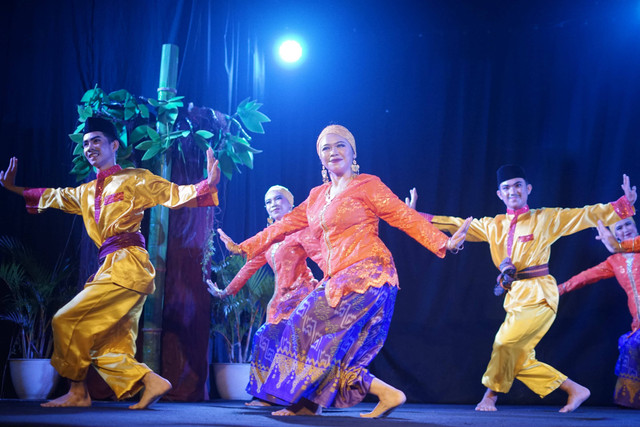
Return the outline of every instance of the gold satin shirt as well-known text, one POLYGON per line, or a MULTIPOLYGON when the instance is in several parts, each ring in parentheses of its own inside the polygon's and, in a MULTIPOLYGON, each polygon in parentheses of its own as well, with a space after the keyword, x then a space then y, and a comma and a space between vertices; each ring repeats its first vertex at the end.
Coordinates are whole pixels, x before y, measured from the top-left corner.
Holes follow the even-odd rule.
MULTIPOLYGON (((607 226, 634 214, 633 209, 624 196, 616 202, 586 206, 582 208, 549 208, 533 209, 519 216, 516 225, 511 258, 514 265, 519 271, 525 268, 548 263, 552 244, 561 237, 572 234, 587 228, 596 227, 598 220, 602 220, 607 226)), ((481 241, 489 243, 492 260, 497 268, 507 255, 507 238, 513 215, 508 213, 494 217, 486 217, 472 220, 467 236, 466 241, 481 241)), ((546 301, 553 310, 557 312, 558 302, 558 293, 556 280, 550 275, 523 280, 513 281, 511 290, 505 296, 504 307, 506 311, 525 304, 546 301)), ((442 216, 432 216, 432 222, 438 229, 455 232, 465 220, 461 218, 442 216)))
MULTIPOLYGON (((82 216, 88 235, 99 248, 107 238, 118 234, 138 232, 145 210, 157 205, 174 208, 218 205, 217 192, 211 192, 206 179, 195 185, 176 185, 144 169, 122 169, 117 165, 107 170, 98 172, 97 179, 77 187, 61 188, 36 188, 26 189, 24 193, 28 212, 39 213, 49 208, 56 208, 65 212, 82 216), (95 196, 99 195, 97 204, 95 196)), ((119 249, 107 256, 93 277, 85 286, 97 284, 114 284, 145 294, 152 294, 155 288, 154 282, 155 270, 145 249, 137 246, 131 246, 119 249)))

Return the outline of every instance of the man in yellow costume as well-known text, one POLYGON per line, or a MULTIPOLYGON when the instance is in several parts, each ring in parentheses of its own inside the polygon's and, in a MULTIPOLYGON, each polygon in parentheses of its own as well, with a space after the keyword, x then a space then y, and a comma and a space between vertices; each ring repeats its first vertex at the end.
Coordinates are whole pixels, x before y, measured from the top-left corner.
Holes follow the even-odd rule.
MULTIPOLYGON (((506 316, 495 337, 490 361, 481 381, 487 388, 485 394, 476 407, 476 411, 496 411, 497 393, 508 393, 515 378, 521 381, 542 398, 558 388, 568 393, 568 402, 559 412, 572 412, 590 396, 590 391, 549 365, 535 359, 535 347, 549 329, 555 319, 559 300, 556 280, 549 272, 548 265, 551 245, 560 238, 590 227, 596 227, 598 219, 609 225, 634 214, 633 205, 637 196, 635 187, 631 188, 628 177, 624 174, 622 188, 626 194, 615 202, 572 209, 552 208, 528 209, 527 200, 533 186, 527 182, 524 169, 517 165, 504 165, 497 170, 498 196, 507 208, 507 214, 471 220, 466 240, 471 241, 483 241, 489 243, 492 260, 500 272, 494 292, 498 295, 507 292, 503 305, 506 316)), ((453 232, 459 228, 465 219, 452 217, 427 215, 435 226, 442 230, 453 232)), ((414 188, 407 203, 415 208, 416 193, 414 188)))
POLYGON ((210 148, 207 153, 208 178, 195 185, 178 186, 144 169, 123 169, 115 163, 119 142, 115 127, 111 121, 96 117, 86 119, 83 140, 84 155, 97 172, 97 179, 74 188, 28 188, 15 186, 18 159, 11 157, 8 169, 0 172, 0 184, 5 188, 24 197, 29 212, 37 213, 49 208, 56 208, 82 217, 89 236, 99 248, 100 267, 85 285, 84 289, 56 313, 52 322, 54 337, 54 352, 51 363, 62 376, 71 380, 69 393, 41 405, 48 407, 84 407, 92 405, 85 379, 89 366, 93 366, 120 399, 131 397, 144 388, 140 401, 129 408, 134 409, 145 409, 171 389, 171 383, 134 359, 139 318, 147 295, 153 293, 155 272, 145 248, 145 240, 139 230, 145 209, 160 205, 172 208, 218 205, 217 186, 220 179, 218 164, 210 148))

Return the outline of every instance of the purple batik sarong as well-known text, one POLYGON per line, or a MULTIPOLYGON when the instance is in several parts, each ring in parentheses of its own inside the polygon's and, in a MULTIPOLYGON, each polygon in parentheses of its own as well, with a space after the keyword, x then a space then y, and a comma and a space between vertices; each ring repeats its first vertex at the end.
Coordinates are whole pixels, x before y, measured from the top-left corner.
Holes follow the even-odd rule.
POLYGON ((254 396, 278 405, 287 405, 288 403, 272 396, 261 394, 258 390, 265 382, 268 376, 269 370, 277 351, 282 334, 285 328, 286 320, 283 320, 276 324, 272 324, 266 323, 260 327, 254 336, 252 347, 250 374, 249 382, 246 388, 247 392, 254 396))
POLYGON ((305 398, 321 406, 350 407, 360 403, 368 392, 374 378, 366 368, 383 346, 393 313, 397 287, 386 284, 380 287, 371 287, 362 294, 353 292, 343 297, 335 309, 327 303, 324 284, 317 288, 302 301, 284 325, 281 338, 266 378, 262 384, 257 381, 250 393, 259 398, 275 402, 279 401, 291 404, 305 398))
POLYGON ((633 333, 630 332, 621 336, 618 343, 619 352, 619 356, 614 373, 618 376, 614 394, 614 402, 622 406, 640 409, 640 330, 633 333))

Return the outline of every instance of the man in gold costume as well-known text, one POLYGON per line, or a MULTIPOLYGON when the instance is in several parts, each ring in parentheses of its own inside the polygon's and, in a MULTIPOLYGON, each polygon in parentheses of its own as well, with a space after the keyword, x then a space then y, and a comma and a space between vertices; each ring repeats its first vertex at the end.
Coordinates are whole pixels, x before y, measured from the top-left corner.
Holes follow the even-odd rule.
POLYGON ((25 197, 28 212, 37 213, 49 208, 56 208, 82 217, 89 236, 99 248, 100 266, 94 275, 90 277, 82 291, 56 313, 52 322, 54 337, 54 352, 51 363, 62 376, 71 380, 69 393, 41 405, 47 407, 84 407, 92 405, 85 378, 92 365, 120 399, 131 397, 144 388, 140 401, 130 406, 131 409, 145 409, 171 389, 171 383, 135 359, 136 340, 140 315, 147 295, 153 293, 155 272, 145 248, 145 240, 139 230, 145 209, 160 205, 171 208, 209 206, 218 205, 216 186, 220 179, 218 164, 210 148, 207 153, 208 178, 195 185, 178 186, 144 169, 123 169, 115 163, 119 142, 115 127, 111 121, 99 117, 86 119, 83 140, 84 155, 97 172, 97 179, 74 188, 27 188, 14 185, 18 162, 17 158, 11 158, 8 169, 0 172, 0 186, 25 197))
MULTIPOLYGON (((467 241, 481 241, 489 243, 492 260, 500 272, 494 292, 498 295, 507 292, 503 304, 506 316, 495 337, 490 361, 481 381, 487 388, 485 394, 476 407, 476 411, 496 411, 497 393, 508 393, 515 378, 521 381, 542 398, 558 388, 568 393, 568 402, 559 412, 572 412, 590 396, 590 391, 549 365, 537 360, 535 356, 535 347, 550 328, 556 316, 559 298, 556 280, 549 272, 548 265, 551 245, 560 238, 590 227, 596 227, 598 219, 609 225, 634 214, 633 205, 637 197, 635 187, 631 188, 628 177, 624 174, 622 188, 626 194, 615 202, 572 209, 551 208, 529 209, 527 200, 533 186, 527 182, 524 169, 516 165, 505 165, 497 170, 498 196, 508 209, 506 214, 472 220, 466 237, 467 241)), ((465 221, 461 218, 427 215, 435 226, 442 230, 453 232, 465 221)), ((416 193, 413 188, 408 204, 415 208, 416 193)))

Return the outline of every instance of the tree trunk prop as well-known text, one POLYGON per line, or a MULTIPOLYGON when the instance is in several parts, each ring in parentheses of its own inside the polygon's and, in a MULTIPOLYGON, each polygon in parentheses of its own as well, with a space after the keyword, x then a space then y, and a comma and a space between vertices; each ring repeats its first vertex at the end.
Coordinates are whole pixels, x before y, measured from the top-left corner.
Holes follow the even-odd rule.
MULTIPOLYGON (((148 251, 151 260, 156 270, 155 284, 156 288, 154 294, 148 296, 144 307, 143 328, 143 360, 153 371, 160 372, 161 364, 161 338, 166 266, 167 238, 169 219, 169 212, 167 207, 157 206, 150 210, 150 217, 148 251)), ((158 93, 159 101, 167 100, 176 95, 177 91, 178 46, 165 43, 162 48, 162 57, 158 93)), ((166 153, 162 153, 158 158, 154 172, 167 180, 171 180, 171 157, 166 153)), ((168 135, 171 131, 170 127, 159 122, 156 129, 160 135, 168 135)))

